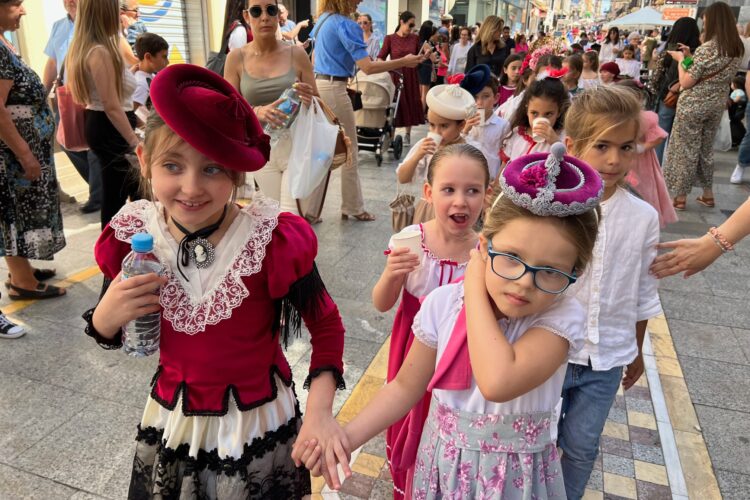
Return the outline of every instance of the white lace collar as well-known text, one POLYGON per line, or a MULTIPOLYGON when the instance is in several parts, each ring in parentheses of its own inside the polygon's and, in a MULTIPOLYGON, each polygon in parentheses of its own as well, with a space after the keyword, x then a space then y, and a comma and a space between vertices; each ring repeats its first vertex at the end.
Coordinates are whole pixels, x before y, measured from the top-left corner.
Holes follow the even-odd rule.
MULTIPOLYGON (((163 308, 163 315, 172 325, 175 330, 192 335, 204 331, 207 325, 214 325, 231 316, 233 310, 250 294, 241 278, 259 273, 265 256, 265 250, 278 223, 279 206, 277 202, 257 195, 250 204, 242 208, 237 217, 246 217, 243 227, 247 235, 241 249, 226 268, 224 272, 200 298, 195 298, 186 288, 181 280, 164 261, 168 282, 160 290, 160 302, 163 308)), ((116 238, 121 241, 129 243, 134 234, 147 231, 154 235, 162 233, 159 223, 160 204, 144 200, 126 204, 110 222, 116 238)))

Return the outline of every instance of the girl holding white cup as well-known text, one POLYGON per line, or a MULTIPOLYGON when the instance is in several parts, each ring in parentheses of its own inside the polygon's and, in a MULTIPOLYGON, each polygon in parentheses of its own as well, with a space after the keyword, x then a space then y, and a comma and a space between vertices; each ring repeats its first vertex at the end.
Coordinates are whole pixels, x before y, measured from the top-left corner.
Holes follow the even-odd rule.
MULTIPOLYGON (((453 144, 464 143, 462 133, 466 120, 476 114, 476 104, 471 94, 457 85, 438 85, 429 90, 427 95, 429 132, 426 137, 415 143, 403 161, 396 169, 397 179, 400 184, 410 184, 420 191, 427 178, 428 166, 434 154, 440 149, 453 144)), ((434 208, 423 196, 416 205, 413 224, 425 222, 434 218, 434 208)))
POLYGON ((534 81, 526 90, 519 107, 511 119, 511 132, 505 138, 500 154, 502 161, 506 163, 520 156, 537 152, 548 152, 554 143, 563 140, 564 134, 563 130, 564 118, 570 103, 569 94, 559 77, 547 76, 539 80, 534 81))

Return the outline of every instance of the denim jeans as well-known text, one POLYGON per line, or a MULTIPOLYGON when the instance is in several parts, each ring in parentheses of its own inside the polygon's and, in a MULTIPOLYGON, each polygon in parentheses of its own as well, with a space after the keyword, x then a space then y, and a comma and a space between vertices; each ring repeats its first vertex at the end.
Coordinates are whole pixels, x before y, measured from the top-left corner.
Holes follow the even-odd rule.
POLYGON ((101 166, 96 154, 92 150, 80 151, 70 151, 62 148, 81 177, 88 183, 89 189, 89 199, 87 204, 97 207, 101 206, 102 191, 101 166))
POLYGON ((570 363, 567 368, 562 394, 563 399, 557 444, 564 450, 561 462, 566 493, 569 500, 577 500, 582 498, 598 452, 599 440, 622 378, 623 368, 618 367, 605 371, 596 371, 587 366, 570 363))
POLYGON ((745 168, 750 167, 750 104, 746 110, 745 120, 746 132, 739 146, 738 163, 741 167, 745 168))
MULTIPOLYGON (((657 110, 659 126, 669 134, 671 134, 676 112, 676 108, 669 108, 660 102, 658 105, 657 110)), ((661 166, 663 167, 664 154, 666 149, 668 139, 655 148, 656 154, 661 166)))

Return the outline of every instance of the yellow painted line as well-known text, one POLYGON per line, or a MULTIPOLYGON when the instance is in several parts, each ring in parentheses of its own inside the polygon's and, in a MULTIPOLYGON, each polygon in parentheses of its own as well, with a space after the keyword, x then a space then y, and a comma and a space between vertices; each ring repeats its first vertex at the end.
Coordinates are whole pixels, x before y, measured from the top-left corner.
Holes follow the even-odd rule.
POLYGON ((687 492, 689 498, 720 499, 721 495, 704 439, 676 352, 666 316, 662 315, 649 321, 648 329, 659 378, 671 425, 687 492))
MULTIPOLYGON (((69 276, 52 284, 63 288, 67 288, 71 285, 85 281, 101 273, 101 272, 98 266, 92 266, 72 274, 69 276)), ((35 299, 33 300, 27 300, 13 301, 2 308, 3 314, 14 314, 26 308, 39 301, 40 300, 35 299)))

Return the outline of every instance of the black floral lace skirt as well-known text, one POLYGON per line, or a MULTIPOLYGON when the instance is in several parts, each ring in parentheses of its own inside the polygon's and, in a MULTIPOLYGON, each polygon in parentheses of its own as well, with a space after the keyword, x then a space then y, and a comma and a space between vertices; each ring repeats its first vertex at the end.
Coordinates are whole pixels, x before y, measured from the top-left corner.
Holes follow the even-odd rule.
POLYGON ((303 422, 298 414, 276 430, 269 431, 245 444, 240 458, 220 457, 217 450, 200 450, 191 454, 187 442, 174 449, 164 446, 162 439, 163 432, 152 427, 143 429, 139 426, 129 494, 129 499, 178 499, 182 500, 299 499, 311 493, 310 474, 304 467, 297 468, 291 458, 292 446, 303 422))

